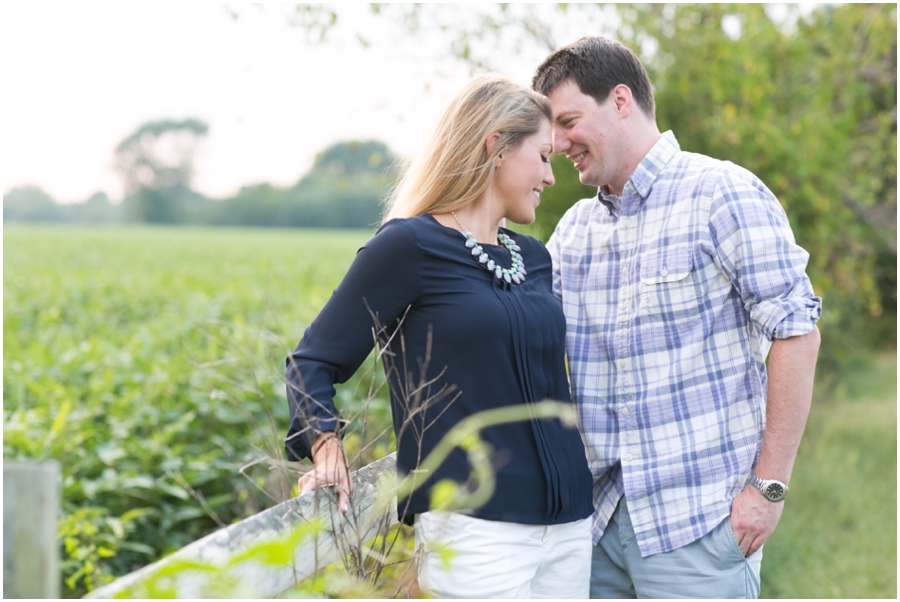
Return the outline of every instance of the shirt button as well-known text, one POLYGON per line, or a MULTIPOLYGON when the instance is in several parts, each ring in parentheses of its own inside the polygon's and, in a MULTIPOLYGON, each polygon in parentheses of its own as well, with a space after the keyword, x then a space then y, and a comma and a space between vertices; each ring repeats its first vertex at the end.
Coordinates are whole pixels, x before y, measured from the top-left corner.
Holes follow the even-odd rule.
POLYGON ((618 367, 623 369, 626 367, 627 363, 625 360, 619 360, 618 363, 618 367))
POLYGON ((664 277, 667 276, 668 272, 666 268, 664 268, 660 271, 660 275, 664 277))
POLYGON ((621 412, 623 415, 627 415, 629 414, 629 410, 627 406, 623 407, 622 406, 621 412))
POLYGON ((624 457, 624 459, 627 463, 628 462, 632 461, 633 457, 631 453, 627 453, 624 457))
POLYGON ((626 265, 622 265, 621 268, 621 272, 622 274, 626 274, 627 272, 627 267, 626 265))

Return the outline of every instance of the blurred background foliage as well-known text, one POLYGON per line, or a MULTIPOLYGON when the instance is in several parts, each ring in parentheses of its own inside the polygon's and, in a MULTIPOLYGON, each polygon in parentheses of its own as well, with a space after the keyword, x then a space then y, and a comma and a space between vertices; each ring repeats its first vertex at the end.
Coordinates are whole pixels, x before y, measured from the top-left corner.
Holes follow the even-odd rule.
MULTIPOLYGON (((111 153, 128 193, 120 200, 98 192, 82 203, 60 204, 35 185, 8 190, 4 199, 4 458, 57 459, 64 466, 62 535, 67 598, 76 596, 290 495, 296 467, 285 465, 280 445, 286 423, 282 374, 284 357, 325 302, 360 245, 370 234, 399 168, 398 158, 379 141, 344 141, 325 149, 293 187, 250 183, 231 198, 208 199, 193 189, 193 168, 209 127, 201 119, 153 121, 141 125, 111 153), (321 231, 237 228, 233 226, 318 227, 321 231), (12 222, 76 223, 80 228, 61 228, 12 222), (145 228, 143 224, 221 227, 145 228)), ((447 50, 475 72, 503 69, 491 62, 501 54, 536 46, 548 53, 573 39, 556 39, 551 21, 581 23, 594 10, 610 16, 607 33, 637 50, 655 83, 659 128, 673 130, 683 149, 735 162, 755 172, 781 200, 801 245, 810 252, 809 274, 825 305, 817 398, 797 464, 797 496, 767 551, 765 597, 896 597, 896 4, 819 5, 807 11, 791 4, 779 19, 765 5, 555 5, 550 21, 539 19, 536 6, 484 4, 474 18, 460 19, 458 5, 372 5, 372 11, 427 44, 436 29, 449 35, 447 50)), ((345 442, 359 465, 386 454, 391 436, 368 442, 391 423, 385 394, 367 398, 371 369, 338 391, 339 406, 364 418, 345 442)), ((570 204, 597 191, 581 185, 568 159, 552 156, 557 185, 544 191, 536 223, 521 229, 545 240, 570 204)), ((312 41, 325 44, 333 27, 348 27, 328 5, 299 5, 291 21, 312 41)))

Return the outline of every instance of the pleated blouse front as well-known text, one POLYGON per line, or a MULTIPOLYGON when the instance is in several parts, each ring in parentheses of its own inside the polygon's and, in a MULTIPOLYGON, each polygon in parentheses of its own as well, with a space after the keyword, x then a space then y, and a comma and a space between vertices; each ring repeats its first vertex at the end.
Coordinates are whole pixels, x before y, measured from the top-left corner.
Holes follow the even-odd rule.
MULTIPOLYGON (((413 472, 452 427, 466 417, 491 409, 522 405, 521 420, 483 428, 479 435, 490 445, 492 470, 496 478, 494 492, 483 506, 469 509, 473 517, 526 524, 558 524, 583 519, 592 513, 591 479, 580 434, 556 418, 528 418, 528 405, 545 399, 571 403, 564 361, 565 321, 561 308, 551 295, 551 258, 542 244, 530 237, 502 229, 520 246, 527 277, 523 284, 502 283, 476 261, 466 247, 463 234, 440 224, 426 213, 413 218, 388 221, 360 251, 339 286, 287 360, 287 391, 292 420, 285 446, 289 460, 307 458, 316 432, 338 428, 342 419, 333 402, 336 384, 349 380, 373 348, 377 331, 389 386, 398 451, 397 470, 401 477, 413 472)), ((433 485, 445 479, 471 485, 471 469, 466 454, 458 448, 430 474, 415 473, 424 486, 398 501, 399 519, 410 524, 415 514, 429 510, 433 485)), ((500 245, 482 245, 497 264, 506 269, 511 265, 508 251, 500 245)))

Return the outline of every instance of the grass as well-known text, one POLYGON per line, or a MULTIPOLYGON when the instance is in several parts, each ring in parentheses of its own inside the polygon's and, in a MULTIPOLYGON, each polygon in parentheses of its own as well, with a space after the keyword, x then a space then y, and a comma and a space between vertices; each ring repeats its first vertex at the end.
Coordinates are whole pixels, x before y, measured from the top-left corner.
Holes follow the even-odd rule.
MULTIPOLYGON (((53 458, 63 465, 66 597, 84 595, 89 577, 93 586, 140 566, 225 524, 270 506, 292 482, 281 461, 280 443, 288 423, 283 386, 283 360, 331 294, 369 232, 161 227, 94 228, 15 225, 4 227, 4 458, 53 458)), ((840 378, 820 373, 811 416, 796 464, 783 520, 764 550, 762 596, 773 598, 896 598, 896 463, 897 357, 895 352, 877 357, 861 356, 840 378)), ((338 390, 339 406, 358 411, 365 376, 338 390)), ((378 398, 365 409, 374 430, 389 423, 388 401, 378 398)), ((366 450, 360 461, 386 454, 386 443, 366 450)), ((346 440, 352 454, 369 437, 354 435, 346 440)))
POLYGON ((765 548, 762 569, 762 598, 897 598, 897 355, 893 352, 858 362, 844 378, 818 390, 792 476, 791 490, 781 522, 765 548))

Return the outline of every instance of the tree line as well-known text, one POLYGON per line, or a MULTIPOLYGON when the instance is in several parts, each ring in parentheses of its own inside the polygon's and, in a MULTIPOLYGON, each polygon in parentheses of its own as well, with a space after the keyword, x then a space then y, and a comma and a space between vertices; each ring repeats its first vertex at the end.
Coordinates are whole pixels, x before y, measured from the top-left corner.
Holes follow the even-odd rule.
POLYGON ((25 186, 11 189, 4 194, 3 215, 5 222, 24 221, 91 223, 142 223, 229 226, 354 228, 371 227, 381 219, 381 200, 388 192, 396 176, 397 159, 384 143, 377 141, 348 141, 336 143, 318 154, 311 169, 294 185, 285 188, 263 183, 242 187, 236 195, 221 199, 208 198, 193 189, 193 166, 199 144, 208 131, 208 125, 197 119, 161 120, 143 124, 117 146, 115 153, 116 167, 124 183, 125 195, 121 203, 114 203, 104 192, 98 192, 82 203, 60 204, 38 186, 25 186))

